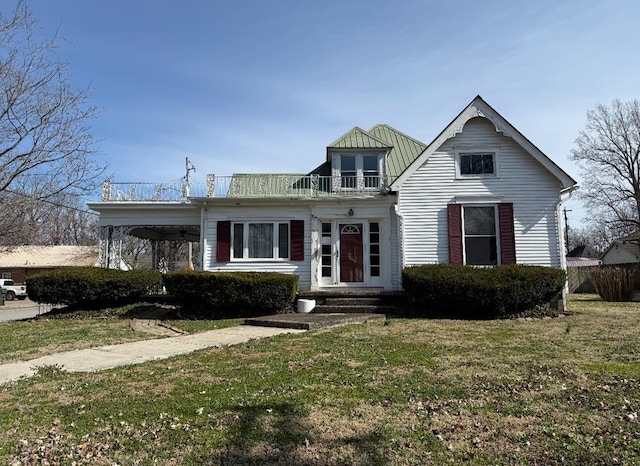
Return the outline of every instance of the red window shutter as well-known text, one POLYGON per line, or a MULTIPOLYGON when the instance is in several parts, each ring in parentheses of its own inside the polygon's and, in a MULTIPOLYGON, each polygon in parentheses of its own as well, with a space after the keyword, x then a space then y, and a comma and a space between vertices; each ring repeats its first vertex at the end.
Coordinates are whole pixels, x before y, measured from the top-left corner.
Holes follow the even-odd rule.
POLYGON ((290 261, 304 261, 304 220, 290 220, 290 261))
POLYGON ((449 257, 449 263, 463 265, 462 225, 462 206, 459 204, 449 204, 447 207, 448 229, 449 257))
POLYGON ((216 262, 230 262, 231 238, 231 221, 217 221, 217 233, 216 256, 216 262))
POLYGON ((501 262, 503 265, 516 263, 516 254, 515 241, 514 226, 513 203, 500 203, 498 206, 498 215, 500 240, 501 262))

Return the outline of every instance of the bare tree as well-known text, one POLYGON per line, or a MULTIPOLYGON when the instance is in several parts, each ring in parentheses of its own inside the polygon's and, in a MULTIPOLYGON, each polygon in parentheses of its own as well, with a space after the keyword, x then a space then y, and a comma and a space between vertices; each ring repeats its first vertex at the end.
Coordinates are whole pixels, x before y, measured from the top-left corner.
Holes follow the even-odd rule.
POLYGON ((613 239, 608 235, 610 232, 602 227, 602 225, 594 224, 576 227, 570 226, 568 230, 568 240, 567 249, 569 253, 578 249, 583 257, 600 257, 610 244, 613 239))
POLYGON ((38 197, 45 199, 62 192, 88 192, 95 188, 105 169, 94 160, 95 151, 88 122, 96 116, 96 108, 87 104, 88 97, 87 90, 75 90, 71 85, 67 65, 56 56, 57 36, 43 41, 35 38, 34 31, 36 23, 24 0, 19 0, 14 10, 7 15, 0 11, 0 192, 15 190, 20 181, 28 180, 30 186, 37 186, 38 197))
POLYGON ((572 159, 578 162, 581 168, 584 181, 579 194, 590 209, 595 223, 601 225, 609 231, 608 235, 621 236, 637 231, 640 226, 640 102, 634 100, 626 103, 615 99, 610 106, 599 104, 587 112, 587 122, 584 130, 580 132, 575 142, 576 147, 572 152, 572 159))
POLYGON ((9 245, 31 244, 42 245, 95 245, 98 241, 98 232, 97 215, 87 209, 82 199, 75 195, 63 192, 42 199, 37 191, 33 192, 21 185, 20 191, 6 190, 0 193, 0 205, 6 206, 0 212, 0 244, 9 245))

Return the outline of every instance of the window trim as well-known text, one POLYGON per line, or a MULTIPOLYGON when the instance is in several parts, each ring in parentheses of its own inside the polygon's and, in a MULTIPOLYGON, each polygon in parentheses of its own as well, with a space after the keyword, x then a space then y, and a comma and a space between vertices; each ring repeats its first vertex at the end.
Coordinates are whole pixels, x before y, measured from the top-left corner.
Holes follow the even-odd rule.
MULTIPOLYGON (((499 264, 503 265, 512 264, 517 264, 516 210, 513 202, 504 201, 492 202, 488 200, 485 204, 496 206, 498 213, 498 250, 500 254, 499 264)), ((448 204, 446 209, 448 248, 448 257, 449 263, 463 265, 465 260, 462 243, 463 239, 462 232, 462 207, 466 203, 457 201, 448 204)))
POLYGON ((281 221, 253 219, 249 221, 230 221, 230 262, 286 262, 291 261, 291 226, 290 221, 281 221), (255 258, 249 257, 249 240, 250 224, 271 224, 273 233, 272 240, 272 257, 267 257, 255 258), (235 237, 237 225, 243 225, 242 232, 242 257, 235 257, 235 237), (280 229, 281 225, 286 225, 287 233, 287 244, 286 257, 280 257, 280 229))
MULTIPOLYGON (((499 209, 498 204, 486 204, 462 204, 461 215, 462 261, 463 265, 469 265, 475 267, 490 267, 502 265, 501 247, 499 209), (465 210, 468 208, 477 208, 481 207, 489 207, 493 208, 494 214, 495 245, 496 249, 496 264, 467 264, 467 249, 466 242, 467 236, 465 226, 465 210)), ((477 235, 472 235, 469 237, 480 237, 477 235)))
POLYGON ((496 148, 485 148, 479 147, 476 149, 465 149, 463 148, 455 150, 455 174, 457 179, 499 178, 500 161, 499 150, 496 148), (493 155, 493 173, 481 174, 463 174, 461 171, 461 156, 471 156, 473 155, 493 155))

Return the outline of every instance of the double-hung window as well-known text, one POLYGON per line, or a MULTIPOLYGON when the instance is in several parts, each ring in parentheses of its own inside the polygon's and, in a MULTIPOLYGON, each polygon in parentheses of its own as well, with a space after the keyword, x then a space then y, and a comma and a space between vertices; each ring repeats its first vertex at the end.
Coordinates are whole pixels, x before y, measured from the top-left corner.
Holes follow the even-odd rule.
POLYGON ((354 189, 357 188, 357 180, 356 159, 356 155, 343 155, 341 158, 341 184, 342 188, 354 189))
POLYGON ((496 265, 498 262, 496 219, 495 206, 465 206, 463 209, 463 223, 464 245, 465 264, 470 265, 496 265))
POLYGON ((513 203, 507 202, 499 202, 494 204, 468 204, 456 203, 448 204, 447 211, 449 262, 455 264, 477 265, 516 264, 516 251, 514 209, 513 203))
POLYGON ((364 185, 367 188, 376 188, 380 186, 379 161, 378 157, 374 155, 364 155, 362 158, 362 169, 364 185))
POLYGON ((285 259, 289 258, 289 223, 251 222, 239 222, 233 223, 232 234, 232 259, 285 259))

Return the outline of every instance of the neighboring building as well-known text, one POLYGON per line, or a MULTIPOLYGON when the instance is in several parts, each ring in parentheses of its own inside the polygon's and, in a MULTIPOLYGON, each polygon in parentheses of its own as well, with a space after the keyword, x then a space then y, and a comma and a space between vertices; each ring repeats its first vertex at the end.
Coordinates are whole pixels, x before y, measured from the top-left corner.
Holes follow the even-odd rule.
POLYGON ((301 290, 358 289, 401 290, 401 271, 404 266, 447 262, 471 265, 532 264, 564 268, 564 225, 559 206, 576 186, 576 182, 478 96, 428 145, 385 125, 376 125, 368 131, 355 127, 326 147, 326 161, 306 174, 238 174, 226 177, 208 175, 206 186, 141 183, 105 183, 102 202, 88 204, 101 215, 100 261, 105 268, 121 260, 121 239, 128 234, 154 240, 154 264, 161 264, 168 241, 199 241, 202 269, 212 271, 273 271, 299 274, 301 290))
POLYGON ((98 262, 98 248, 94 246, 44 246, 28 245, 26 246, 0 246, 0 270, 1 278, 8 278, 13 279, 15 283, 24 283, 27 278, 49 270, 65 267, 76 266, 95 266, 98 262))
POLYGON ((640 263, 640 233, 637 232, 620 239, 614 240, 602 256, 601 261, 605 265, 640 263))

